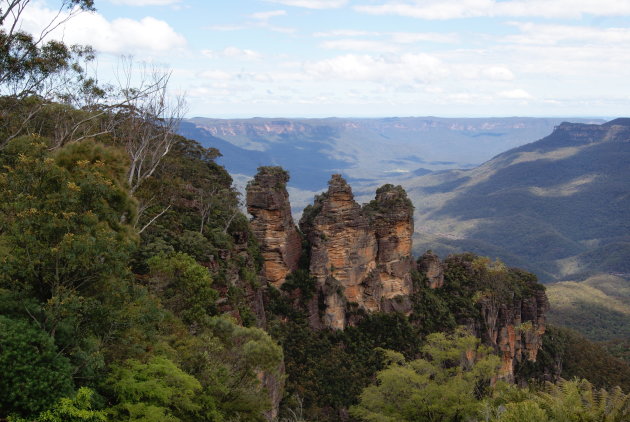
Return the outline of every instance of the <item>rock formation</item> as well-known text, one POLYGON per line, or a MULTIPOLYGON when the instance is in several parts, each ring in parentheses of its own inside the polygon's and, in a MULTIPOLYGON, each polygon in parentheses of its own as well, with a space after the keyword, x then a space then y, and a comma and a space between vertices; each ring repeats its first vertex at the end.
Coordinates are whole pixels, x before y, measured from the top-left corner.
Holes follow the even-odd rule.
POLYGON ((517 364, 523 360, 536 361, 538 351, 542 346, 542 337, 546 328, 546 313, 549 306, 544 289, 531 275, 520 270, 508 268, 501 264, 493 263, 488 259, 470 254, 450 257, 443 262, 432 252, 427 252, 418 261, 418 269, 428 282, 429 287, 437 289, 451 289, 449 294, 459 295, 459 290, 466 289, 465 300, 472 300, 475 311, 466 310, 452 309, 458 324, 464 325, 486 344, 493 347, 501 359, 501 377, 509 382, 514 381, 514 375, 517 364), (457 281, 449 279, 445 280, 444 273, 450 269, 459 274, 460 284, 454 291, 448 283, 457 281))
POLYGON ((413 264, 412 257, 412 237, 414 229, 413 220, 413 206, 402 187, 388 184, 381 187, 376 191, 376 198, 364 207, 364 212, 369 216, 370 224, 375 230, 377 242, 377 268, 381 289, 381 311, 389 311, 393 310, 407 312, 409 304, 401 302, 401 298, 407 298, 412 292, 411 269, 413 264))
MULTIPOLYGON (((300 229, 310 245, 310 274, 315 280, 315 294, 305 305, 311 327, 317 329, 324 327, 343 329, 354 323, 360 312, 411 312, 413 295, 423 295, 422 287, 414 291, 411 276, 414 264, 411 257, 413 226, 413 206, 400 186, 385 185, 377 190, 375 199, 362 207, 355 201, 351 188, 340 175, 332 175, 327 192, 316 197, 314 204, 305 208, 300 223, 300 229)), ((451 268, 463 278, 458 281, 472 307, 460 310, 457 304, 451 311, 459 324, 465 325, 487 344, 495 348, 502 360, 502 377, 513 381, 516 364, 524 359, 535 360, 545 331, 545 315, 548 305, 544 290, 527 274, 470 254, 450 258, 443 262, 429 250, 418 260, 416 269, 426 278, 428 288, 440 290, 451 287, 445 273, 451 268)), ((279 287, 290 272, 297 268, 301 247, 301 240, 291 217, 286 186, 288 174, 279 167, 263 167, 247 188, 247 210, 253 215, 252 226, 265 259, 263 275, 269 283, 279 287)))
POLYGON ((427 251, 417 262, 418 271, 425 275, 428 282, 428 286, 433 289, 442 287, 444 283, 444 268, 438 256, 431 251, 427 251))
POLYGON ((264 261, 263 275, 267 281, 277 287, 281 286, 290 272, 297 269, 301 251, 301 239, 293 220, 286 185, 289 179, 288 173, 280 167, 260 167, 257 175, 247 186, 247 210, 253 217, 251 224, 254 233, 260 244, 264 261))
POLYGON ((318 281, 325 306, 323 321, 325 326, 342 329, 347 325, 346 310, 348 303, 353 303, 360 309, 370 312, 397 310, 409 311, 408 296, 411 292, 411 236, 413 232, 412 206, 402 188, 386 185, 377 191, 377 198, 362 209, 354 199, 351 188, 340 175, 333 175, 327 192, 317 197, 314 205, 307 207, 300 222, 300 228, 310 242, 311 248, 310 272, 318 281))
POLYGON ((542 346, 542 337, 546 328, 546 320, 545 315, 549 305, 544 291, 538 290, 532 296, 514 300, 510 303, 502 303, 497 312, 493 312, 492 307, 497 305, 490 304, 488 300, 480 300, 481 313, 484 327, 476 327, 478 336, 493 346, 497 350, 502 361, 501 372, 502 377, 510 382, 514 381, 514 371, 518 363, 526 359, 535 363, 538 352, 542 346))

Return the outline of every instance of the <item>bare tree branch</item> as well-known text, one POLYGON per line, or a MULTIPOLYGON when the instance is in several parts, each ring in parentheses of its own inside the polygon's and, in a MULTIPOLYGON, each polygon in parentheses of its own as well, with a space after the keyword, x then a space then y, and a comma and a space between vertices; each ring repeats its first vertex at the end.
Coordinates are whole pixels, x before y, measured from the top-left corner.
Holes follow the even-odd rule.
POLYGON ((159 213, 156 215, 148 222, 138 231, 138 234, 140 234, 152 224, 161 216, 165 213, 171 208, 172 204, 169 204, 168 206, 159 213))

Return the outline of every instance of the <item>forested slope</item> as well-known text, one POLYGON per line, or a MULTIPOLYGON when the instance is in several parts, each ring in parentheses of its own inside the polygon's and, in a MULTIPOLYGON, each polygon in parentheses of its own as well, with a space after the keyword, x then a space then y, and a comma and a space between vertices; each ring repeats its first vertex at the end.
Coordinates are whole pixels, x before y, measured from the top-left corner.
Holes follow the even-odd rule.
MULTIPOLYGON (((435 415, 437 419, 454 413, 480 421, 487 406, 492 410, 484 420, 506 421, 524 407, 547 413, 552 421, 576 414, 596 420, 604 415, 622 420, 629 414, 630 397, 614 385, 627 389, 628 367, 623 362, 587 372, 585 362, 608 358, 601 349, 578 353, 568 334, 544 335, 545 291, 532 274, 471 254, 454 255, 443 261, 443 281, 433 282, 426 255, 418 262, 403 253, 412 246, 393 247, 409 236, 410 205, 402 188, 387 185, 378 190, 376 200, 362 209, 348 197, 349 187, 338 185, 373 249, 370 262, 379 273, 367 271, 374 288, 409 282, 409 298, 381 293, 383 307, 372 310, 350 301, 333 302, 350 294, 342 276, 356 270, 354 253, 343 270, 311 259, 309 252, 335 250, 328 241, 344 230, 321 231, 334 218, 329 213, 334 195, 323 196, 311 212, 309 236, 299 237, 301 258, 277 287, 267 279, 269 258, 266 241, 243 214, 229 173, 215 162, 220 152, 174 134, 182 108, 168 108, 168 73, 152 72, 139 85, 102 88, 79 64, 90 57, 91 51, 41 41, 10 25, 0 30, 1 52, 0 211, 0 420, 15 422, 179 421, 374 420, 361 409, 368 386, 394 365, 429 368, 421 359, 434 362, 436 373, 462 374, 467 383, 447 384, 446 392, 461 391, 468 397, 465 408, 447 401, 435 415), (586 398, 598 386, 610 389, 578 408, 570 405, 572 396, 553 393, 553 413, 534 395, 492 379, 532 383, 574 375, 592 380, 566 384, 586 398), (310 324, 330 309, 344 311, 344 323, 338 327, 310 324), (435 350, 436 340, 447 358, 441 360, 435 350), (390 228, 403 229, 396 238, 390 228), (533 362, 537 353, 547 357, 533 362)), ((1 16, 19 20, 24 2, 16 1, 1 16)), ((90 0, 64 2, 62 7, 93 8, 90 0)), ((267 186, 276 192, 286 188, 280 183, 267 186)), ((286 171, 271 169, 286 179, 286 171)), ((440 379, 428 384, 442 388, 440 379)), ((405 403, 401 395, 393 403, 405 403)))

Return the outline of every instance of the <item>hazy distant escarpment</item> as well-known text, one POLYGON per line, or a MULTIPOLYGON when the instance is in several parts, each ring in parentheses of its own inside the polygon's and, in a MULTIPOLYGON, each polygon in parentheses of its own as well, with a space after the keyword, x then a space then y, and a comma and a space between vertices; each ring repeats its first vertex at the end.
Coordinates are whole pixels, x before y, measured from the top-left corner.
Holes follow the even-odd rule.
MULTIPOLYGON (((311 119, 289 118, 213 119, 196 117, 182 122, 179 130, 182 135, 221 150, 223 157, 219 160, 231 173, 253 177, 258 166, 271 164, 281 166, 291 174, 290 187, 311 192, 325 189, 330 174, 342 172, 355 189, 375 190, 373 185, 402 177, 407 178, 445 169, 468 168, 479 164, 502 152, 547 135, 557 125, 567 119, 510 117, 506 118, 449 118, 427 117, 353 118, 333 118, 311 119)), ((304 193, 300 198, 293 196, 293 206, 301 209, 312 195, 304 193)), ((568 119, 574 122, 599 123, 604 122, 596 119, 568 119)))
POLYGON ((538 141, 508 151, 472 170, 447 172, 418 178, 404 183, 416 205, 416 225, 419 235, 416 244, 419 249, 430 245, 441 253, 468 250, 487 255, 500 257, 506 261, 537 273, 543 281, 564 280, 580 281, 594 274, 608 273, 627 278, 630 273, 630 167, 630 119, 617 119, 601 125, 592 124, 562 123, 548 136, 538 141))

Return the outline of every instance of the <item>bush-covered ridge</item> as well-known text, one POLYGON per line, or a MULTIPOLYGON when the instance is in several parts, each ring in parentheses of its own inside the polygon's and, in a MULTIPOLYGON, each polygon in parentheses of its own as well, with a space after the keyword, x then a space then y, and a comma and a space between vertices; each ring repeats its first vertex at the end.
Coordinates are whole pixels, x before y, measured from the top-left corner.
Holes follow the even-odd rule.
MULTIPOLYGON (((281 399, 285 414, 297 419, 296 409, 304 410, 308 419, 336 421, 356 417, 372 418, 361 411, 363 389, 392 369, 429 369, 447 381, 473 371, 481 376, 466 380, 477 400, 486 397, 498 358, 474 338, 464 335, 457 325, 483 324, 479 316, 489 297, 501 305, 541 292, 531 275, 470 254, 450 257, 446 262, 445 285, 451 288, 428 290, 422 274, 413 273, 418 292, 411 299, 414 311, 410 316, 396 312, 370 314, 350 304, 348 311, 352 324, 345 331, 311 330, 308 318, 322 307, 306 262, 278 291, 260 279, 261 254, 228 173, 214 161, 220 152, 173 134, 176 114, 164 109, 167 74, 134 88, 124 87, 114 94, 97 86, 78 63, 92 55, 89 48, 70 48, 58 42, 44 44, 3 21, 10 14, 17 20, 28 1, 16 0, 0 17, 0 70, 2 123, 0 130, 0 419, 13 422, 190 421, 261 421, 277 419, 276 409, 281 399), (457 361, 463 345, 475 351, 462 372, 457 361)), ((523 366, 516 375, 523 381, 553 375, 559 358, 567 359, 585 343, 566 334, 562 343, 550 336, 539 365, 523 366)), ((512 420, 528 412, 540 419, 555 408, 513 386, 500 420, 512 420)), ((613 418, 625 411, 625 395, 613 388, 590 401, 613 418)), ((603 355, 601 349, 587 348, 569 369, 598 383, 611 380, 604 371, 586 372, 583 364, 603 355)), ((595 398, 590 384, 584 382, 547 387, 552 398, 573 391, 572 397, 595 398)), ((73 0, 62 3, 61 11, 74 6, 91 10, 93 1, 73 0)), ((464 409, 455 408, 459 418, 480 407, 469 400, 464 409)), ((390 403, 403 405, 405 396, 398 396, 390 403)), ((568 399, 552 402, 565 410, 568 399)), ((625 369, 621 364, 613 368, 621 375, 625 369)), ((267 170, 286 176, 282 169, 267 170)))

